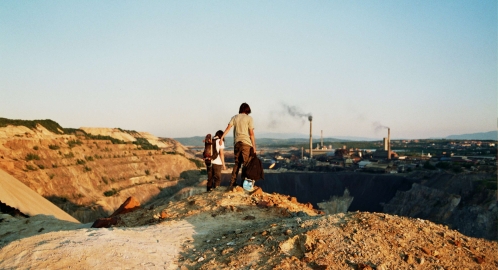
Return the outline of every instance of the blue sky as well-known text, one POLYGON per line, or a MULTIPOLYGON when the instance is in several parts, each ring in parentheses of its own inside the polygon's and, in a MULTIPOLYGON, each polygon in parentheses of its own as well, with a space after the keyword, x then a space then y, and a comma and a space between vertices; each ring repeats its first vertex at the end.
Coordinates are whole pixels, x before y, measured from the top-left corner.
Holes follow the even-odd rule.
POLYGON ((0 1, 0 117, 15 119, 51 119, 66 127, 115 127, 147 132, 164 137, 185 137, 201 135, 225 128, 231 116, 237 113, 241 102, 247 102, 252 108, 256 135, 270 132, 283 133, 309 133, 306 115, 313 114, 313 129, 318 136, 322 129, 325 137, 344 136, 383 138, 387 133, 382 127, 390 127, 392 138, 425 138, 497 130, 497 1, 377 1, 0 1), (286 108, 295 112, 293 117, 286 108))

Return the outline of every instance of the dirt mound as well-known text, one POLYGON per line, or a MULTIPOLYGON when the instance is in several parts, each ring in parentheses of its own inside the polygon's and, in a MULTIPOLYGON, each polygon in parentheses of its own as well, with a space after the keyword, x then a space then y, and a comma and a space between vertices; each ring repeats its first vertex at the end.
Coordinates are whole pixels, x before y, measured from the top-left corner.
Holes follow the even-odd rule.
POLYGON ((227 192, 223 187, 213 192, 194 195, 185 200, 133 212, 121 216, 120 222, 117 226, 130 227, 154 224, 172 220, 188 220, 200 227, 211 226, 209 233, 195 236, 193 240, 185 244, 179 260, 182 269, 233 269, 237 268, 258 269, 406 269, 411 268, 434 269, 498 269, 498 243, 485 240, 467 237, 442 225, 438 225, 425 220, 408 218, 379 213, 356 212, 343 214, 327 215, 308 204, 298 203, 294 197, 274 193, 268 194, 258 190, 251 194, 240 188, 234 191, 227 192))
POLYGON ((43 215, 52 216, 58 219, 76 223, 80 222, 74 218, 28 187, 4 171, 0 169, 0 203, 3 203, 9 207, 14 208, 18 210, 25 215, 33 216, 36 215, 43 215))

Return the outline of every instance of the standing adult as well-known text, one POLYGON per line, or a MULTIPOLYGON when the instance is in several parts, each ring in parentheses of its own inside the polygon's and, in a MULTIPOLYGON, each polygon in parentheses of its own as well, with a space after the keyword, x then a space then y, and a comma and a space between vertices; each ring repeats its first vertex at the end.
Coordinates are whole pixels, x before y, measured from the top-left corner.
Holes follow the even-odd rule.
MULTIPOLYGON (((256 154, 256 148, 254 132, 253 118, 249 115, 251 112, 250 106, 246 103, 241 103, 238 114, 232 117, 220 140, 221 143, 231 128, 234 127, 233 135, 234 139, 234 155, 235 163, 232 171, 230 183, 230 187, 236 186, 237 176, 242 165, 247 166, 252 148, 256 154)), ((245 178, 244 169, 241 176, 242 180, 241 187, 245 178)))
POLYGON ((211 166, 207 167, 208 178, 207 185, 207 190, 208 192, 212 191, 218 187, 221 183, 221 171, 226 169, 223 149, 225 148, 224 143, 224 139, 221 138, 223 134, 223 130, 218 130, 213 138, 213 141, 219 140, 219 143, 214 143, 215 151, 219 154, 215 159, 211 161, 211 166))

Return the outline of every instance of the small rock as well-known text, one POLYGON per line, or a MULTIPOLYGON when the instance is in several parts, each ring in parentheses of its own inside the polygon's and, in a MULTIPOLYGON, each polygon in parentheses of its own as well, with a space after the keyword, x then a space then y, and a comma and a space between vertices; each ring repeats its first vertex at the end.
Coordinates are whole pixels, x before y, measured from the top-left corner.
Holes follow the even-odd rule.
POLYGON ((360 263, 358 265, 358 269, 361 270, 372 270, 372 267, 366 264, 360 263))
POLYGON ((229 242, 228 241, 227 246, 234 246, 235 244, 235 242, 233 241, 229 242))
POLYGON ((475 259, 478 264, 482 264, 486 261, 484 259, 486 258, 483 256, 476 256, 476 257, 475 259))
POLYGON ((324 240, 320 239, 318 242, 322 244, 326 244, 324 240))
POLYGON ((415 260, 412 254, 407 254, 405 258, 405 260, 408 264, 412 264, 416 261, 415 260))
POLYGON ((384 263, 379 264, 376 268, 378 270, 388 270, 388 268, 386 264, 384 263))
POLYGON ((241 229, 237 229, 233 232, 235 232, 235 234, 240 234, 242 232, 241 229))
POLYGON ((422 256, 419 260, 419 264, 421 265, 424 264, 425 260, 424 256, 423 258, 422 256))
POLYGON ((200 262, 204 261, 205 258, 203 257, 201 257, 196 261, 200 262))
POLYGON ((425 247, 422 247, 421 250, 428 255, 431 255, 432 251, 431 253, 431 250, 425 247))
POLYGON ((286 235, 291 235, 292 234, 292 230, 288 229, 283 233, 286 235))

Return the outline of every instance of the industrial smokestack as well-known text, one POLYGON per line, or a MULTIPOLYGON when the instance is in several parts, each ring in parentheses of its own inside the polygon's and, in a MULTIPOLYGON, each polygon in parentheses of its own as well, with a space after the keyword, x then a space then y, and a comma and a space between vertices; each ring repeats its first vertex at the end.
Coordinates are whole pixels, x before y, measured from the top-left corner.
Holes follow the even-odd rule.
POLYGON ((388 128, 387 146, 387 156, 388 154, 387 159, 390 160, 391 158, 391 152, 390 137, 390 128, 388 128))
POLYGON ((310 158, 311 160, 313 155, 312 152, 312 117, 311 114, 308 118, 310 123, 310 133, 309 148, 310 154, 310 158))
POLYGON ((321 130, 321 142, 320 149, 323 149, 323 130, 321 130))

